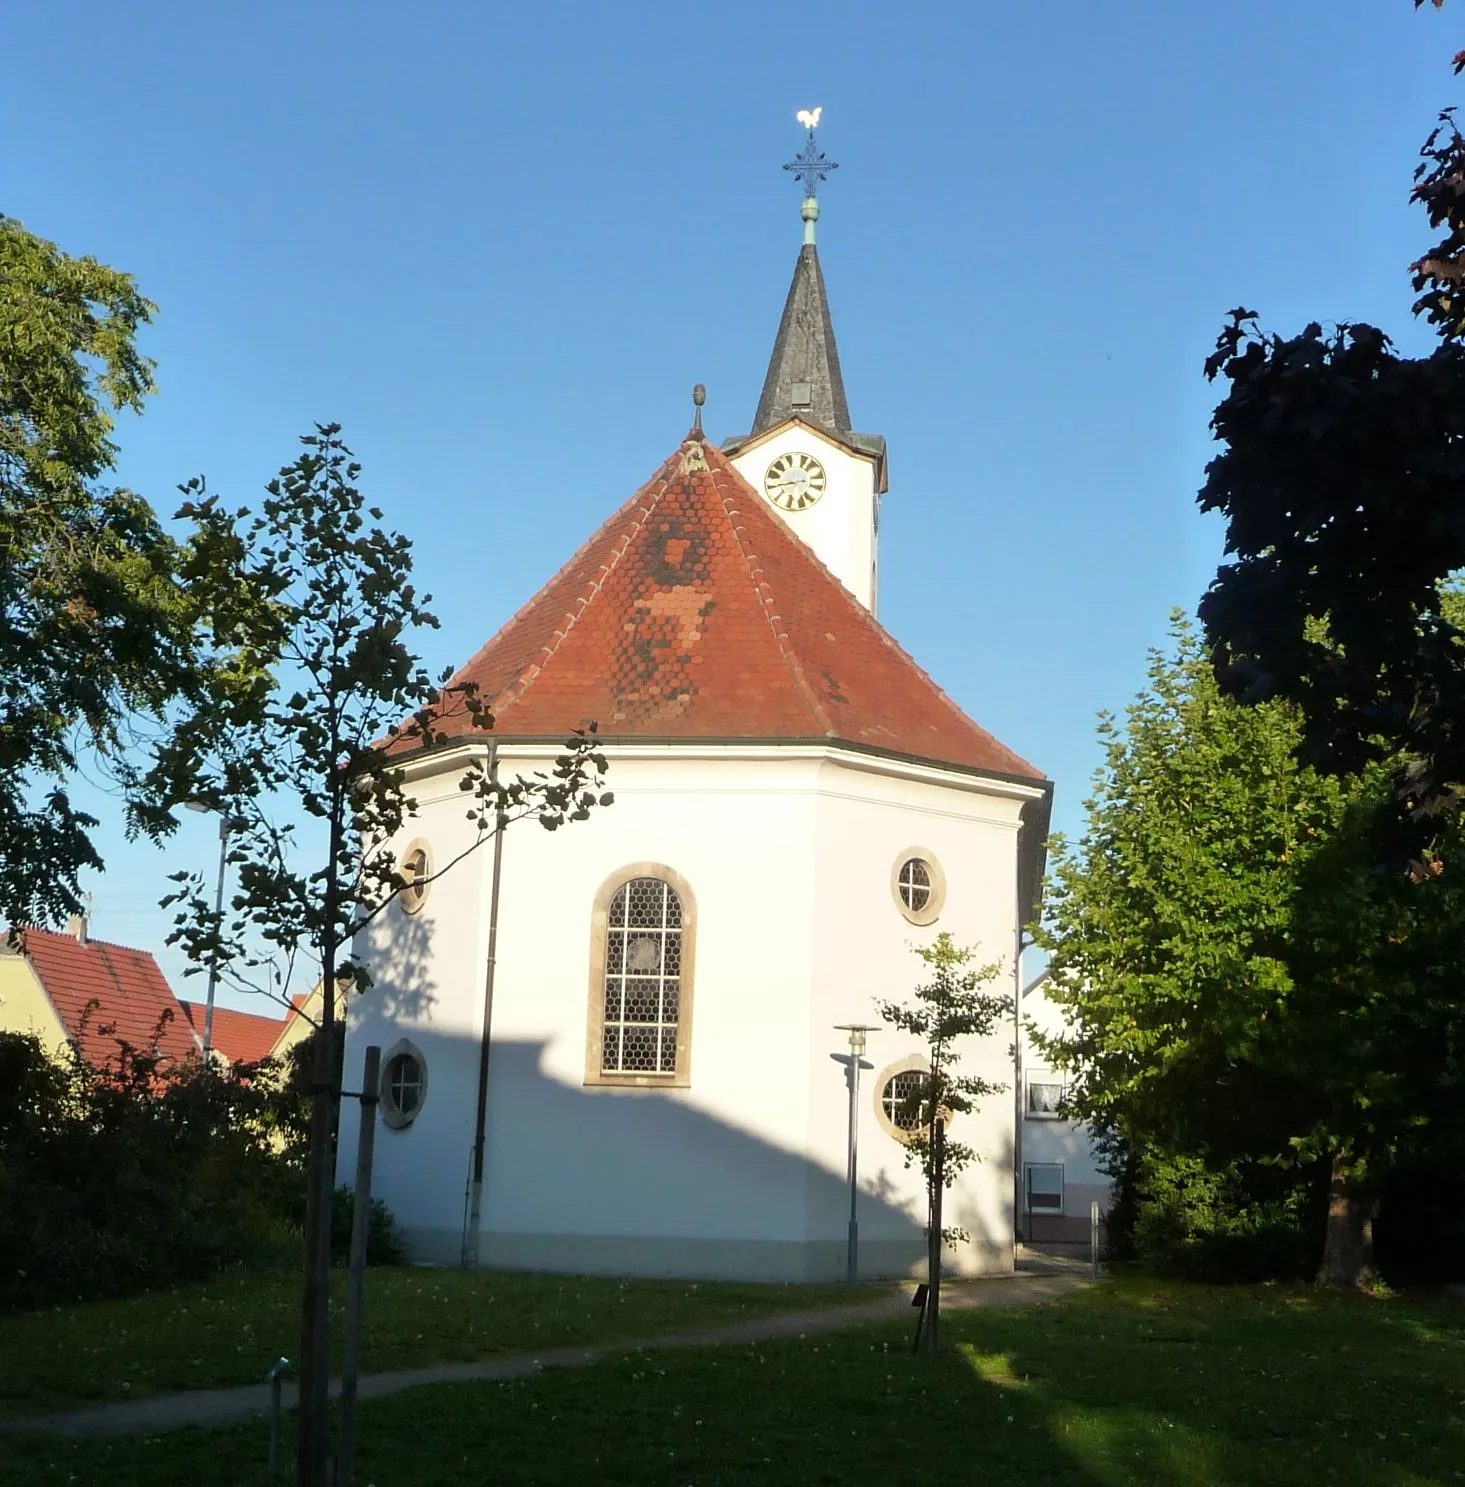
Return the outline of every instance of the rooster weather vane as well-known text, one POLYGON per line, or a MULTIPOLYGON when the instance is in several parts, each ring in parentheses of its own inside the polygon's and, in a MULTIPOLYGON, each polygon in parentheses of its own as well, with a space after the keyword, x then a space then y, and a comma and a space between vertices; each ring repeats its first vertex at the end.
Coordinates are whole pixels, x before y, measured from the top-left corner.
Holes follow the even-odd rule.
POLYGON ((815 133, 822 115, 822 106, 809 110, 800 110, 796 116, 798 122, 807 128, 808 133, 805 151, 792 162, 786 164, 783 168, 794 173, 796 178, 803 181, 805 198, 816 198, 818 182, 825 179, 829 172, 839 168, 837 162, 828 161, 825 155, 817 151, 815 133))

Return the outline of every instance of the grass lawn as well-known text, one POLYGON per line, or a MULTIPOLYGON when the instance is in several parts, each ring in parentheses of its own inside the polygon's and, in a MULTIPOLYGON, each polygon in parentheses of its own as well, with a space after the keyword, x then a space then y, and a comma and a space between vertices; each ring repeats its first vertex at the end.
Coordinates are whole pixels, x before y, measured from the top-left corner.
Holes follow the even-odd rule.
MULTIPOLYGON (((1127 1279, 1034 1310, 952 1313, 944 1322, 945 1355, 933 1362, 908 1355, 909 1328, 880 1327, 774 1344, 627 1356, 605 1365, 501 1384, 441 1386, 362 1406, 359 1481, 380 1487, 476 1487, 482 1483, 636 1482, 639 1487, 735 1487, 758 1483, 889 1484, 893 1482, 1052 1484, 1362 1484, 1385 1487, 1465 1481, 1465 1307, 1442 1299, 1332 1297, 1297 1288, 1214 1289, 1127 1279)), ((4 1457, 13 1483, 263 1484, 264 1426, 106 1443, 8 1439, 4 1457)))
MULTIPOLYGON (((298 1356, 300 1288, 296 1275, 236 1275, 170 1292, 30 1313, 0 1313, 0 1415, 21 1415, 174 1391, 260 1382, 278 1357, 298 1356)), ((581 1343, 620 1341, 717 1324, 766 1313, 846 1303, 851 1295, 839 1286, 711 1285, 391 1267, 368 1271, 362 1371, 368 1373, 581 1343)), ((344 1306, 345 1272, 333 1277, 336 1304, 344 1306)))

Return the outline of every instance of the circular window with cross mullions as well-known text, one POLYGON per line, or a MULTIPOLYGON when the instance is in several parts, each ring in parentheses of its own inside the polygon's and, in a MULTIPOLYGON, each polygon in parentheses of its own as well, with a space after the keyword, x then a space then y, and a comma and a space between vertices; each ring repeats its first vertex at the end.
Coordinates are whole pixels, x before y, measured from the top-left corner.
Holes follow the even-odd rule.
MULTIPOLYGON (((898 1141, 905 1142, 929 1130, 930 1067, 923 1056, 914 1054, 884 1069, 876 1081, 875 1111, 880 1124, 886 1132, 898 1141)), ((949 1112, 942 1111, 949 1123, 949 1112)))
POLYGON ((898 854, 892 870, 891 887, 897 908, 909 922, 920 925, 930 924, 936 921, 944 905, 946 890, 945 875, 934 854, 925 848, 913 847, 898 854))
POLYGON ((418 913, 427 900, 433 874, 432 852, 425 840, 417 839, 410 843, 398 861, 397 874, 403 885, 399 892, 398 902, 403 912, 409 915, 418 913))
POLYGON ((384 1124, 393 1129, 404 1128, 416 1119, 425 1101, 428 1085, 426 1061, 419 1047, 405 1040, 401 1040, 389 1049, 382 1065, 379 1092, 381 1113, 384 1124))

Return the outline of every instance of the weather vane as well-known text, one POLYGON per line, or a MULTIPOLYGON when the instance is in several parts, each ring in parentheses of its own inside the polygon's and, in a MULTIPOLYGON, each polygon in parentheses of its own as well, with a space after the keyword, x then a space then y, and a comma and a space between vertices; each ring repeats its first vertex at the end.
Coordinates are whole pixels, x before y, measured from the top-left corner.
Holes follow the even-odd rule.
POLYGON ((809 130, 804 153, 783 167, 803 181, 805 198, 813 198, 817 195, 817 183, 826 178, 829 172, 838 168, 838 164, 830 161, 816 149, 815 132, 819 124, 822 113, 822 106, 809 110, 800 110, 796 116, 798 122, 809 130))

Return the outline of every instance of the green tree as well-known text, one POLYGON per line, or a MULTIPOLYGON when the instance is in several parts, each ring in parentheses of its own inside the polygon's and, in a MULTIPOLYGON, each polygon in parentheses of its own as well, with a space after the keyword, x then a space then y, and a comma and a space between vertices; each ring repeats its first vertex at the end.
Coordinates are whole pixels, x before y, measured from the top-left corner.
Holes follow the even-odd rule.
POLYGON ((1065 1011, 1066 1031, 1038 1043, 1073 1074, 1071 1105, 1098 1130, 1113 1158, 1138 1160, 1140 1185, 1169 1194, 1206 1193, 1205 1204, 1239 1202, 1248 1185, 1284 1202, 1301 1223, 1300 1192, 1318 1181, 1330 1190, 1319 1280, 1354 1285, 1368 1277, 1371 1218, 1384 1177, 1408 1153, 1449 1148, 1460 1083, 1447 947, 1465 925, 1456 891, 1421 897, 1399 879, 1373 871, 1385 771, 1347 778, 1317 772, 1299 761, 1297 713, 1281 701, 1246 707, 1221 694, 1201 641, 1177 615, 1173 655, 1152 655, 1147 688, 1118 723, 1100 723, 1106 752, 1078 847, 1057 843, 1041 944, 1050 951, 1052 994, 1065 1011))
POLYGON ((79 908, 78 874, 102 866, 91 837, 97 821, 74 804, 67 790, 81 755, 117 778, 127 802, 128 826, 157 838, 174 824, 139 767, 148 747, 180 717, 212 705, 240 676, 224 629, 213 631, 210 611, 222 580, 210 548, 170 539, 142 496, 102 483, 115 464, 114 414, 139 410, 153 389, 153 365, 137 348, 137 336, 155 311, 129 276, 88 257, 73 257, 0 214, 0 919, 14 924, 51 922, 79 908))
MULTIPOLYGON (((938 1119, 947 1126, 955 1115, 973 1111, 978 1101, 1007 1088, 963 1069, 964 1039, 990 1036, 1011 1013, 1011 998, 987 989, 1001 975, 1001 963, 978 964, 976 948, 957 946, 948 931, 940 933, 932 944, 911 947, 930 977, 915 987, 910 1002, 877 1001, 877 1010, 882 1020, 915 1038, 924 1049, 928 1071, 912 1082, 897 1111, 898 1122, 907 1129, 906 1163, 919 1163, 925 1179, 932 1266, 939 1264, 940 1241, 965 1237, 962 1230, 948 1227, 936 1235, 937 1175, 933 1137, 938 1119)), ((942 1188, 950 1187, 965 1168, 981 1156, 974 1147, 944 1135, 941 1168, 942 1188)))
MULTIPOLYGON (((228 853, 239 883, 228 914, 216 917, 198 875, 178 874, 176 934, 197 964, 219 962, 283 995, 298 961, 305 964, 310 982, 330 988, 341 977, 364 990, 371 976, 349 948, 356 932, 408 886, 398 872, 394 841, 415 810, 402 762, 463 726, 486 737, 493 720, 471 684, 452 686, 424 670, 412 648, 416 633, 438 623, 413 585, 410 543, 383 528, 356 485, 361 471, 333 425, 303 438, 304 452, 271 482, 259 514, 227 510, 196 480, 183 509, 260 605, 246 614, 260 682, 245 705, 194 717, 159 757, 155 773, 163 783, 187 779, 236 821, 228 853), (297 823, 315 823, 311 842, 297 841, 297 823)), ((332 1152, 340 1095, 336 998, 325 995, 314 1045, 300 1375, 298 1480, 319 1487, 328 1473, 332 1152)), ((468 849, 433 873, 439 877, 513 821, 531 817, 550 830, 612 800, 600 787, 606 764, 591 730, 575 734, 547 771, 502 782, 481 751, 459 781, 477 835, 468 849)))
POLYGON ((1441 822, 1459 815, 1465 792, 1465 650, 1441 600, 1450 576, 1465 567, 1465 470, 1459 454, 1465 419, 1465 143, 1447 109, 1424 146, 1413 193, 1441 237, 1411 267, 1417 312, 1437 329, 1442 343, 1427 357, 1401 357, 1383 331, 1367 324, 1309 325, 1292 337, 1263 333, 1254 311, 1235 309, 1205 367, 1228 386, 1211 424, 1223 449, 1209 465, 1199 504, 1226 518, 1228 558, 1201 604, 1200 613, 1224 689, 1248 702, 1283 697, 1298 706, 1304 756, 1318 767, 1346 775, 1383 760, 1392 766, 1396 831, 1388 855, 1408 861, 1417 880, 1433 872, 1441 822))

